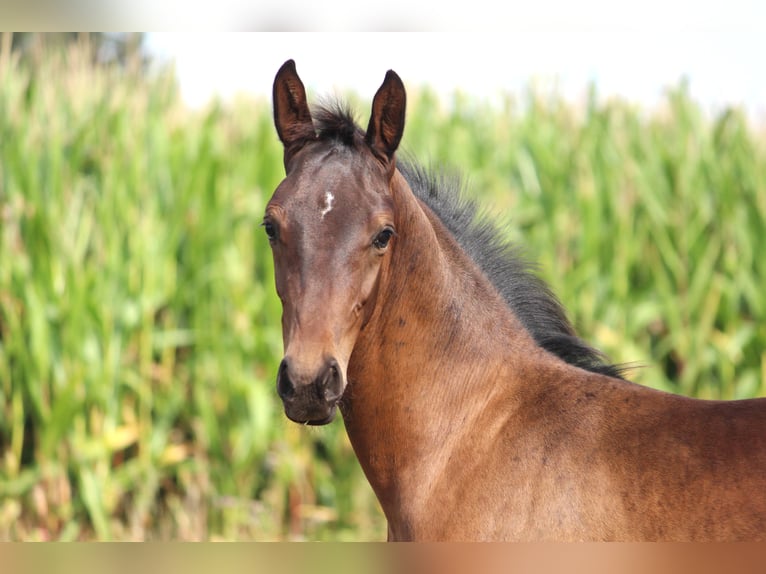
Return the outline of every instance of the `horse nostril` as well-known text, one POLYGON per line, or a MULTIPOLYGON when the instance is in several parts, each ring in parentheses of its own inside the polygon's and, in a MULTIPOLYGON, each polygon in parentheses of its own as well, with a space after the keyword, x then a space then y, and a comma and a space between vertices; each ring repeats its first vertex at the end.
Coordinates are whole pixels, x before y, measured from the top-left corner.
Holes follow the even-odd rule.
POLYGON ((283 400, 287 400, 293 398, 296 392, 294 383, 290 379, 288 372, 288 367, 286 359, 283 359, 280 365, 277 376, 277 390, 278 394, 283 400))
POLYGON ((325 400, 337 400, 341 395, 343 390, 342 377, 337 363, 335 360, 331 360, 327 366, 324 376, 318 381, 318 390, 325 400))

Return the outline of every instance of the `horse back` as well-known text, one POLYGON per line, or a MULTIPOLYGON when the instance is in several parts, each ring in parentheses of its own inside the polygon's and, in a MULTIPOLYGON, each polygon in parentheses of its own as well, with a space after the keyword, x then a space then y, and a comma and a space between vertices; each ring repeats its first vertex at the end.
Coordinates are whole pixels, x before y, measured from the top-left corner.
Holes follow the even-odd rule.
POLYGON ((605 393, 604 403, 600 409, 602 423, 595 438, 597 452, 604 468, 612 511, 622 514, 626 538, 646 540, 766 540, 766 398, 732 401, 703 401, 656 391, 628 383, 611 383, 614 391, 605 393))

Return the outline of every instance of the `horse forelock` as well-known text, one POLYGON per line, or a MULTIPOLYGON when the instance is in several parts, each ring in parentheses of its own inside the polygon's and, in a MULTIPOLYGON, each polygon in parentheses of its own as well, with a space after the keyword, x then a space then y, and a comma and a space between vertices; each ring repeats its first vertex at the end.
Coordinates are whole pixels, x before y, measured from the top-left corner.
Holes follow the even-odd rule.
POLYGON ((357 124, 352 111, 348 104, 339 100, 322 102, 312 109, 312 116, 318 139, 323 140, 335 140, 348 147, 354 147, 363 142, 364 132, 357 124))

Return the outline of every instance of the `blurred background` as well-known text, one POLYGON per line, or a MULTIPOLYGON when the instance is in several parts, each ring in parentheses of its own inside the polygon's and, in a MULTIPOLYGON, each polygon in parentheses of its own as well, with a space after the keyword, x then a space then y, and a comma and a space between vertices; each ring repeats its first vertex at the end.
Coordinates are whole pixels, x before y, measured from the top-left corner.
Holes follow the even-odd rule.
MULTIPOLYGON (((757 72, 766 44, 758 22, 766 22, 766 5, 745 13, 729 10, 710 13, 707 19, 692 12, 647 23, 627 12, 618 22, 605 18, 601 1, 582 1, 566 26, 525 13, 525 19, 514 20, 506 30, 478 33, 272 33, 250 34, 212 33, 147 33, 146 48, 157 60, 174 62, 182 97, 191 106, 200 107, 216 96, 228 100, 240 93, 269 96, 274 72, 288 57, 295 60, 304 83, 319 94, 344 93, 352 89, 371 99, 387 69, 392 68, 412 87, 427 86, 447 102, 455 91, 499 106, 508 93, 519 94, 532 83, 539 89, 553 91, 570 102, 584 102, 591 85, 597 86, 600 100, 615 97, 650 108, 660 104, 667 89, 685 81, 690 92, 707 112, 715 112, 736 104, 761 121, 766 120, 766 77, 757 72)), ((651 0, 643 9, 647 10, 660 3, 651 0)))
MULTIPOLYGON (((766 152, 765 81, 757 60, 766 50, 758 4, 734 1, 724 9, 707 3, 650 4, 622 12, 593 2, 563 8, 548 2, 478 33, 187 33, 136 34, 2 33, 0 37, 0 540, 385 540, 385 521, 350 448, 341 421, 316 429, 287 422, 272 383, 282 352, 279 302, 274 293, 271 256, 260 225, 265 204, 283 175, 282 151, 273 128, 270 97, 273 76, 285 59, 294 58, 312 100, 330 94, 350 101, 366 126, 371 98, 389 67, 398 71, 408 89, 408 116, 402 148, 427 164, 446 165, 464 174, 467 193, 482 203, 512 241, 522 245, 567 308, 581 335, 616 362, 636 365, 629 377, 642 384, 689 396, 730 399, 766 395, 766 152)), ((347 20, 306 12, 287 26, 286 8, 255 18, 257 30, 349 27, 347 20)), ((402 22, 368 14, 361 29, 384 30, 402 22)), ((411 29, 422 29, 428 15, 413 13, 411 29)))

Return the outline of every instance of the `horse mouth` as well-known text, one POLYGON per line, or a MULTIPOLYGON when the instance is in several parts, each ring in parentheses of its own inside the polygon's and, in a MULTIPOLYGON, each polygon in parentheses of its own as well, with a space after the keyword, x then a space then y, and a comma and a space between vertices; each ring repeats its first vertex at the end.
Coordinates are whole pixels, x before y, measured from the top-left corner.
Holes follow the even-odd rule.
POLYGON ((285 408, 285 414, 289 420, 302 425, 315 426, 322 426, 331 423, 335 418, 337 411, 337 405, 333 404, 329 409, 328 416, 316 418, 309 418, 304 415, 300 415, 292 416, 285 408))

